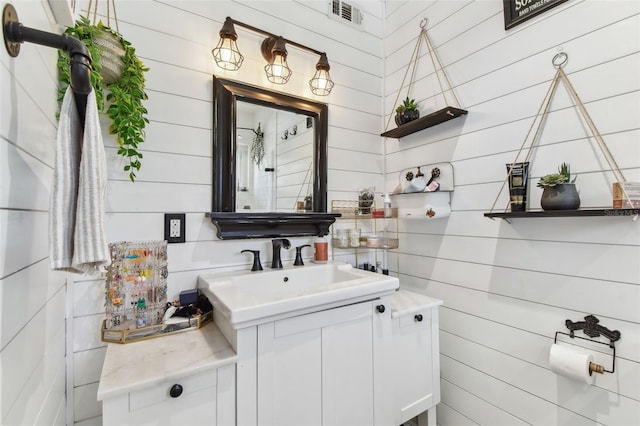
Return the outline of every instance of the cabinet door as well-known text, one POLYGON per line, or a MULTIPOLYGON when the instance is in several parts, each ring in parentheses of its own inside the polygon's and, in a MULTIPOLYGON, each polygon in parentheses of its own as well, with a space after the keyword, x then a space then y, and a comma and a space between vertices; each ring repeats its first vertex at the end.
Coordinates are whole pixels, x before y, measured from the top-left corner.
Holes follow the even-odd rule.
POLYGON ((320 328, 312 328, 289 334, 280 334, 275 322, 258 326, 258 378, 257 382, 258 416, 258 426, 286 426, 321 425, 321 349, 320 328))
POLYGON ((277 426, 296 425, 343 425, 348 426, 373 425, 372 302, 361 303, 273 322, 258 326, 258 424, 277 426))
POLYGON ((322 377, 323 425, 368 426, 373 425, 373 371, 372 316, 369 308, 368 315, 322 328, 322 377))
POLYGON ((426 309, 418 314, 403 315, 394 323, 393 338, 393 345, 396 352, 395 375, 396 382, 394 387, 401 417, 399 422, 403 423, 439 403, 439 378, 439 370, 437 337, 434 343, 434 333, 437 333, 437 313, 430 309, 426 309), (421 315, 419 322, 415 315, 421 315), (436 331, 432 330, 435 325, 436 331))

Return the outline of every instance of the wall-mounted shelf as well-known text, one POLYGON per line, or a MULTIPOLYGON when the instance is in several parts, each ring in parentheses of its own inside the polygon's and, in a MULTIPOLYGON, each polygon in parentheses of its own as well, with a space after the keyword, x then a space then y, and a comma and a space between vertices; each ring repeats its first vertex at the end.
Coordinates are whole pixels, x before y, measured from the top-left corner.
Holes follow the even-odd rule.
MULTIPOLYGON (((337 215, 336 220, 354 224, 343 229, 360 229, 363 233, 359 235, 359 246, 351 246, 351 238, 348 245, 338 236, 339 230, 335 229, 338 222, 332 228, 331 232, 332 242, 332 259, 335 259, 336 251, 353 251, 355 258, 355 266, 359 266, 358 257, 368 253, 373 253, 376 262, 370 266, 377 266, 379 259, 386 259, 386 254, 379 256, 378 251, 393 250, 399 248, 398 221, 398 208, 392 208, 392 217, 379 217, 372 214, 359 214, 359 200, 331 200, 332 213, 337 215), (391 229, 387 229, 390 222, 391 229), (381 223, 383 228, 379 229, 381 223)), ((399 264, 396 262, 396 271, 399 271, 399 264)), ((382 265, 385 270, 389 265, 382 265)), ((375 210, 375 202, 371 208, 375 210)))
MULTIPOLYGON (((557 70, 550 87, 529 130, 525 139, 512 164, 516 164, 530 135, 534 135, 523 162, 528 163, 532 161, 532 153, 538 146, 540 131, 543 127, 558 86, 560 82, 564 83, 565 88, 578 111, 591 132, 593 137, 588 140, 595 140, 614 177, 617 182, 626 182, 625 178, 597 128, 563 69, 568 60, 568 55, 562 52, 555 55, 551 62, 557 70)), ((512 218, 561 217, 599 216, 604 217, 631 217, 635 221, 640 213, 640 209, 635 208, 617 209, 610 208, 602 209, 554 210, 544 210, 507 212, 506 210, 500 213, 494 212, 495 207, 511 176, 511 168, 508 173, 489 212, 483 215, 489 218, 501 218, 507 221, 512 218)), ((631 200, 623 188, 624 195, 631 205, 631 200)))
POLYGON ((205 214, 217 228, 217 236, 221 239, 256 238, 268 238, 298 236, 313 236, 328 235, 330 226, 340 214, 324 213, 246 213, 224 212, 211 212, 205 214))
POLYGON ((506 219, 517 218, 527 218, 550 217, 592 217, 596 216, 603 217, 637 217, 640 213, 640 209, 579 209, 577 210, 569 210, 535 211, 513 212, 491 213, 484 213, 485 217, 506 219))
POLYGON ((408 192, 390 193, 389 195, 390 197, 401 196, 409 195, 424 194, 428 194, 447 193, 451 193, 454 191, 452 190, 439 190, 441 191, 437 191, 429 192, 431 191, 412 192, 408 192))
POLYGON ((400 138, 439 124, 443 123, 468 113, 467 111, 459 108, 449 106, 417 119, 381 134, 382 137, 400 138))

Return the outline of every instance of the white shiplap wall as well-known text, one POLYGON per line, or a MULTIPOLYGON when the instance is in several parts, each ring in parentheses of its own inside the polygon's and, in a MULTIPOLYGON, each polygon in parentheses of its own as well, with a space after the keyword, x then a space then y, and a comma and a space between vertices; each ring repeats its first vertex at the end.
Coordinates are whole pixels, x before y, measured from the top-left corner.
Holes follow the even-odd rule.
MULTIPOLYGON (((640 4, 636 1, 572 0, 505 32, 501 0, 441 1, 390 1, 385 3, 385 113, 391 113, 418 32, 420 19, 427 18, 429 34, 468 116, 386 144, 387 190, 394 188, 399 170, 421 164, 451 160, 456 171, 451 217, 436 222, 401 221, 399 259, 401 284, 442 299, 440 329, 442 403, 438 406, 439 425, 561 425, 578 424, 635 425, 640 423, 640 234, 638 223, 625 218, 514 219, 511 224, 484 218, 498 193, 506 172, 505 163, 513 161, 555 72, 550 60, 562 48, 570 57, 565 70, 628 180, 640 181, 640 4), (548 352, 556 330, 564 330, 564 319, 580 320, 589 313, 595 314, 604 326, 621 331, 615 373, 596 377, 595 384, 588 388, 549 371, 548 352)), ((531 166, 530 207, 539 207, 540 190, 534 186, 539 176, 553 172, 562 161, 571 162, 584 207, 606 207, 611 205, 611 175, 589 135, 564 90, 560 88, 531 166)), ((421 58, 411 95, 421 103, 423 113, 443 107, 428 55, 421 58)), ((502 193, 497 208, 503 208, 508 198, 502 193)), ((601 362, 610 367, 611 357, 600 356, 601 362)), ((393 198, 401 206, 402 197, 393 198)))
MULTIPOLYGON (((115 155, 115 140, 105 135, 109 165, 106 230, 109 241, 163 239, 163 213, 168 212, 186 212, 186 243, 169 245, 169 294, 174 298, 182 289, 193 288, 200 273, 217 268, 249 268, 251 258, 239 253, 241 249, 260 249, 263 265, 271 258, 270 240, 217 241, 214 227, 203 215, 211 206, 212 74, 329 103, 329 198, 353 198, 358 187, 373 185, 382 186, 381 145, 378 134, 381 117, 382 59, 381 47, 382 23, 380 2, 361 2, 366 15, 364 32, 328 19, 326 2, 278 1, 237 2, 233 1, 137 1, 121 0, 116 2, 120 31, 136 48, 137 54, 150 69, 147 78, 149 124, 143 150, 143 165, 135 184, 131 184, 121 171, 122 163, 115 155), (317 58, 290 47, 288 61, 295 72, 287 86, 275 86, 267 82, 263 71, 264 62, 258 49, 263 38, 237 27, 239 46, 246 60, 238 73, 225 72, 215 67, 210 52, 218 40, 218 33, 226 16, 283 36, 327 53, 336 85, 330 97, 316 97, 309 91, 307 82, 313 74, 317 58)), ((73 401, 75 422, 85 425, 100 424, 101 407, 95 398, 105 349, 99 335, 103 313, 104 283, 98 276, 94 279, 77 278, 73 288, 73 394, 69 396, 73 401)), ((291 243, 297 245, 309 242, 310 238, 295 238, 291 243)), ((293 262, 294 252, 284 252, 284 258, 293 262)))
MULTIPOLYGON (((33 46, 22 46, 18 59, 12 59, 3 46, 0 51, 0 314, 0 425, 35 424, 63 425, 65 421, 65 334, 66 274, 49 272, 47 227, 50 184, 54 159, 56 92, 55 64, 57 56, 53 49, 33 46)), ((20 20, 32 26, 48 31, 58 31, 47 6, 39 1, 15 2, 20 20)))

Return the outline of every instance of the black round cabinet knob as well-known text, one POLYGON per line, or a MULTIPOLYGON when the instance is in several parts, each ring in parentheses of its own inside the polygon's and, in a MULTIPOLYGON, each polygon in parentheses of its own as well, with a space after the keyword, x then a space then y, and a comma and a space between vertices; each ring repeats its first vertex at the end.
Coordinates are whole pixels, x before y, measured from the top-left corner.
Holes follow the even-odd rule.
POLYGON ((422 314, 416 314, 414 317, 415 321, 420 322, 424 319, 423 318, 422 314))
POLYGON ((376 308, 377 312, 382 313, 384 313, 386 309, 384 305, 377 305, 376 308))
POLYGON ((171 397, 176 398, 180 396, 183 392, 183 387, 179 384, 174 384, 170 389, 169 393, 171 397))

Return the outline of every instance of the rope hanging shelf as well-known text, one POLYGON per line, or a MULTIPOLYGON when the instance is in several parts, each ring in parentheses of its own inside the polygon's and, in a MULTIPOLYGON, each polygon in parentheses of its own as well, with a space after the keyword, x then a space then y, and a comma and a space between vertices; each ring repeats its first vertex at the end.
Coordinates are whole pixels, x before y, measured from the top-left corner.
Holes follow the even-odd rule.
MULTIPOLYGON (((560 82, 563 82, 571 98, 588 127, 596 143, 615 178, 619 182, 627 182, 617 163, 586 109, 579 96, 563 69, 568 60, 568 55, 562 52, 555 55, 552 60, 552 64, 557 70, 545 97, 517 154, 513 163, 517 162, 537 122, 538 123, 525 157, 524 162, 529 162, 539 141, 539 136, 544 125, 546 117, 549 113, 551 103, 560 82)), ((631 217, 635 221, 640 213, 640 209, 635 208, 607 209, 591 209, 535 211, 509 211, 509 201, 502 212, 494 211, 500 195, 505 188, 511 176, 511 168, 508 173, 489 212, 483 215, 491 219, 498 218, 506 220, 513 218, 554 217, 599 216, 612 216, 617 217, 624 216, 631 217)), ((631 199, 622 185, 623 197, 632 205, 631 199)))
MULTIPOLYGON (((419 131, 451 120, 467 113, 467 111, 461 108, 461 104, 453 91, 452 86, 435 49, 428 35, 426 28, 427 21, 425 17, 420 23, 420 32, 413 51, 394 104, 397 105, 400 97, 400 93, 405 82, 410 69, 412 70, 407 92, 407 96, 409 96, 413 83, 418 61, 420 57, 420 48, 423 40, 427 48, 440 88, 440 92, 446 106, 448 101, 446 92, 450 93, 456 106, 448 106, 422 117, 401 125, 394 129, 387 130, 380 136, 394 138, 401 138, 419 131), (442 79, 438 71, 439 69, 442 74, 442 79)), ((393 114, 390 114, 385 129, 389 128, 393 114)))

